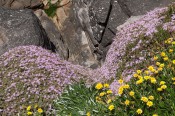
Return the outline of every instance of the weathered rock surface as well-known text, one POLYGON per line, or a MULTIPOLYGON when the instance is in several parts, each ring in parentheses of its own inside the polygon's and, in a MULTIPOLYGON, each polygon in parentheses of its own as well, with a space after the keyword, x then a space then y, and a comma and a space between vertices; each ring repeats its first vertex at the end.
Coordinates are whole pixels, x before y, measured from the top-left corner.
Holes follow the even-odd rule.
MULTIPOLYGON (((166 6, 175 0, 147 0, 143 1, 137 0, 81 0, 72 0, 74 1, 66 0, 61 0, 57 6, 56 15, 52 18, 49 19, 46 15, 38 16, 42 24, 48 35, 50 40, 54 45, 57 52, 62 58, 72 62, 76 64, 79 64, 84 66, 96 68, 104 62, 107 52, 110 46, 117 31, 117 27, 120 27, 128 19, 133 16, 142 15, 149 11, 155 9, 153 8, 159 7, 166 6), (51 23, 50 19, 55 23, 56 27, 51 23)), ((42 3, 48 7, 48 0, 6 0, 1 2, 1 6, 14 8, 14 6, 17 8, 37 8, 42 7, 42 3)), ((55 3, 59 0, 54 0, 50 3, 55 3)))
POLYGON ((43 6, 43 4, 41 0, 0 0, 0 6, 3 7, 14 9, 27 8, 36 9, 34 8, 39 8, 43 6))
MULTIPOLYGON (((93 37, 89 22, 90 22, 90 19, 88 17, 88 7, 84 2, 83 4, 75 1, 71 2, 68 0, 64 0, 59 4, 63 7, 59 7, 58 5, 58 9, 56 11, 56 17, 55 15, 52 19, 53 21, 56 25, 62 37, 62 40, 64 44, 65 49, 67 49, 67 56, 64 58, 76 64, 78 64, 89 67, 96 68, 98 65, 98 60, 96 60, 96 57, 94 53, 95 49, 97 51, 96 47, 93 46, 98 46, 97 43, 93 37), (78 9, 82 4, 82 8, 79 12, 79 9, 78 9), (81 19, 84 17, 89 19, 86 20, 81 19), (80 19, 79 17, 80 15, 80 19)), ((40 18, 41 20, 42 23, 42 18, 40 18)))
POLYGON ((138 0, 107 0, 109 1, 103 0, 93 0, 90 7, 89 8, 90 23, 92 28, 94 37, 99 43, 101 47, 100 48, 101 51, 103 51, 102 57, 101 57, 104 61, 107 52, 111 44, 113 39, 112 39, 117 31, 117 29, 116 28, 122 24, 128 19, 132 16, 135 16, 142 15, 151 10, 152 10, 157 7, 161 7, 166 6, 174 1, 172 0, 165 0, 167 1, 161 0, 153 0, 155 1, 150 0, 146 0, 142 1, 138 0))
POLYGON ((26 10, 28 9, 22 10, 12 10, 8 9, 0 8, 0 55, 12 48, 23 45, 32 45, 41 46, 45 48, 52 49, 53 47, 52 43, 49 40, 45 31, 42 27, 38 19, 34 14, 32 10, 26 10))
POLYGON ((64 43, 68 50, 68 60, 81 65, 90 67, 95 65, 94 68, 103 63, 105 59, 108 50, 110 46, 117 31, 117 27, 119 27, 128 19, 132 16, 142 15, 151 10, 157 7, 161 6, 165 6, 174 1, 170 0, 165 1, 161 0, 152 1, 150 0, 142 1, 120 0, 78 0, 70 2, 69 0, 63 0, 61 3, 62 7, 58 7, 56 12, 56 16, 52 18, 52 19, 61 33, 64 43))
POLYGON ((142 15, 149 11, 150 11, 157 7, 164 7, 173 2, 175 1, 173 0, 165 0, 167 1, 163 0, 153 0, 155 1, 150 0, 146 0, 142 1, 138 0, 120 0, 118 1, 123 1, 123 2, 127 7, 130 11, 133 16, 140 15, 142 15))
MULTIPOLYGON (((98 66, 98 62, 95 57, 93 53, 93 52, 95 49, 93 43, 94 38, 90 40, 90 38, 88 35, 89 32, 87 32, 84 30, 82 29, 87 29, 87 27, 81 27, 85 25, 83 24, 88 24, 89 27, 90 25, 88 22, 86 23, 81 24, 80 20, 78 19, 77 21, 77 13, 75 8, 73 11, 73 5, 77 5, 76 3, 74 4, 68 0, 62 0, 58 6, 58 7, 56 11, 56 15, 52 18, 47 17, 43 11, 35 11, 36 16, 37 15, 41 22, 48 35, 48 36, 54 45, 55 45, 56 49, 61 57, 76 64, 78 64, 89 67, 95 68, 98 66), (54 22, 57 28, 57 30, 53 24, 52 23, 51 25, 50 18, 54 22)), ((80 14, 82 15, 86 15, 87 18, 88 16, 87 11, 85 12, 84 11, 80 14), (87 14, 82 14, 85 13, 86 13, 87 14)), ((48 3, 48 1, 44 1, 44 4, 47 5, 48 3)), ((93 36, 94 35, 91 35, 91 39, 93 36)))
POLYGON ((59 32, 58 28, 56 26, 50 18, 46 15, 44 11, 40 10, 36 10, 38 11, 35 11, 35 13, 39 19, 42 25, 46 32, 49 39, 53 44, 55 46, 55 50, 59 56, 63 59, 67 60, 68 58, 68 54, 69 56, 68 52, 69 52, 67 47, 60 33, 59 32))
POLYGON ((69 19, 66 20, 64 29, 62 29, 63 34, 63 38, 65 35, 65 41, 67 41, 68 45, 72 45, 70 46, 68 46, 70 51, 70 61, 76 61, 78 64, 78 62, 82 65, 90 67, 98 64, 98 62, 94 53, 96 50, 97 52, 98 43, 94 38, 90 24, 89 25, 90 20, 88 16, 88 7, 85 3, 81 2, 73 1, 72 4, 72 9, 74 10, 70 10, 70 12, 69 19), (70 35, 66 34, 67 32, 71 34, 70 35))

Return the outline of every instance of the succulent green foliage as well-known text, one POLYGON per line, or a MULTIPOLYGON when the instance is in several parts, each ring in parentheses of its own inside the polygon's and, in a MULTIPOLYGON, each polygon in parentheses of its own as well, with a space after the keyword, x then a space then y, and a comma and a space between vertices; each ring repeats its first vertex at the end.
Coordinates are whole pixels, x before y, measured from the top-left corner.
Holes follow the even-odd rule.
POLYGON ((60 0, 56 3, 55 4, 51 4, 51 0, 49 0, 48 4, 49 2, 49 8, 44 10, 46 14, 50 17, 51 17, 55 16, 57 8, 58 8, 57 5, 60 1, 60 0))
POLYGON ((104 105, 100 105, 99 103, 95 101, 95 97, 97 93, 97 92, 94 87, 86 87, 84 83, 82 82, 72 85, 68 86, 63 93, 60 98, 54 101, 54 108, 59 116, 69 116, 67 115, 76 116, 85 116, 89 111, 94 114, 98 115, 102 114, 101 115, 105 114, 106 108, 104 105))

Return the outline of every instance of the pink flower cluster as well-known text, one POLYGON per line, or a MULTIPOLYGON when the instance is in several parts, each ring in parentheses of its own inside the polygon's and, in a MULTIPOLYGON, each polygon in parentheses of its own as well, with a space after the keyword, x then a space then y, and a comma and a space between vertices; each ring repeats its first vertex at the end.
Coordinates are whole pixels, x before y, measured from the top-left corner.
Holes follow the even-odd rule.
MULTIPOLYGON (((153 39, 153 34, 157 32, 157 28, 158 26, 162 26, 163 29, 168 31, 171 32, 175 31, 175 23, 174 19, 175 16, 173 15, 170 22, 164 23, 163 20, 165 17, 165 15, 161 15, 169 9, 167 8, 158 8, 154 10, 150 12, 149 12, 141 18, 133 23, 128 25, 127 26, 123 28, 123 30, 116 34, 115 40, 111 46, 111 47, 107 54, 106 60, 104 64, 101 68, 102 71, 100 72, 106 72, 106 74, 105 74, 107 78, 111 78, 116 77, 116 73, 118 69, 120 69, 119 63, 120 64, 123 60, 122 58, 124 54, 125 56, 126 46, 130 43, 134 42, 140 37, 138 36, 143 35, 149 37, 153 39)), ((129 81, 132 76, 132 75, 134 72, 134 70, 123 70, 122 77, 124 77, 125 81, 129 81)), ((133 64, 136 64, 143 61, 144 60, 144 56, 142 57, 138 57, 140 58, 136 60, 138 61, 130 62, 129 62, 128 66, 133 66, 133 64)), ((117 81, 113 80, 115 81, 111 84, 111 89, 116 93, 118 86, 117 81)), ((144 44, 145 43, 141 43, 137 42, 139 43, 130 51, 135 50, 139 48, 140 46, 140 44, 144 44)))
MULTIPOLYGON (((61 93, 65 86, 74 82, 79 82, 82 78, 88 84, 92 84, 96 82, 103 82, 112 79, 116 77, 116 71, 120 68, 119 63, 122 63, 122 58, 125 53, 126 48, 128 44, 135 41, 141 34, 151 37, 153 33, 157 32, 156 27, 159 25, 164 25, 164 29, 168 29, 170 24, 170 26, 175 26, 175 24, 170 22, 171 23, 163 24, 162 18, 163 20, 164 16, 160 15, 168 9, 166 8, 160 8, 148 13, 140 19, 131 24, 124 27, 121 31, 117 33, 113 43, 107 54, 107 56, 104 64, 102 67, 95 70, 89 69, 78 65, 74 65, 66 61, 61 60, 57 55, 41 48, 42 47, 30 46, 21 46, 13 49, 0 56, 0 97, 3 96, 3 100, 0 99, 0 101, 3 105, 3 109, 0 110, 0 114, 9 115, 20 109, 22 104, 27 104, 38 103, 38 101, 43 101, 46 109, 51 107, 49 107, 53 100, 57 98, 61 93)), ((111 84, 111 88, 115 91, 118 86, 117 80, 111 84)), ((140 42, 135 48, 131 49, 131 51, 139 48, 140 42)), ((125 70, 124 73, 132 73, 132 71, 125 70)), ((128 74, 126 80, 128 80, 132 77, 128 74)), ((139 62, 145 58, 140 58, 139 62)), ((126 65, 131 65, 134 63, 129 63, 126 65)), ((174 15, 171 20, 174 21, 174 15)), ((170 29, 174 31, 174 27, 170 29)), ((1 108, 1 103, 0 107, 1 108)))
POLYGON ((3 114, 5 115, 9 114, 10 115, 16 111, 20 111, 19 108, 20 105, 25 104, 38 103, 39 99, 44 101, 44 106, 47 106, 53 102, 53 100, 57 98, 61 93, 64 87, 69 84, 73 82, 77 82, 81 79, 85 81, 92 81, 86 79, 91 73, 90 69, 88 69, 78 65, 74 65, 66 61, 61 60, 57 55, 46 50, 40 47, 32 46, 22 46, 15 48, 4 54, 0 57, 0 90, 4 100, 2 102, 0 98, 0 103, 3 102, 3 114))
MULTIPOLYGON (((156 27, 161 24, 163 24, 162 18, 163 20, 164 16, 159 15, 167 10, 167 8, 159 8, 161 9, 156 9, 150 12, 149 12, 141 18, 133 23, 130 24, 124 27, 121 31, 116 34, 115 40, 112 44, 107 54, 106 59, 104 65, 100 68, 101 72, 105 72, 106 74, 104 75, 108 78, 115 77, 116 71, 117 70, 120 68, 119 63, 122 62, 122 57, 125 53, 126 47, 128 44, 134 42, 137 38, 138 40, 139 35, 153 36, 151 35, 156 32, 157 32, 156 27)), ((137 48, 139 46, 136 46, 136 50, 137 48)))

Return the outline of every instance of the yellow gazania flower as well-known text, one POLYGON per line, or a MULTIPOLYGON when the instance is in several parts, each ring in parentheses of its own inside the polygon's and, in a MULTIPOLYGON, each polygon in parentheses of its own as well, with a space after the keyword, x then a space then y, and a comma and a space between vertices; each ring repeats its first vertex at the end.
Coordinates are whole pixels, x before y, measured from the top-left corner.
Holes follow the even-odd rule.
POLYGON ((173 41, 173 38, 168 38, 167 41, 173 41))
POLYGON ((173 41, 172 44, 175 45, 175 41, 173 41))
POLYGON ((155 68, 153 66, 149 66, 148 69, 151 70, 155 68))
POLYGON ((120 78, 118 81, 119 84, 122 84, 123 82, 122 78, 121 80, 120 78))
POLYGON ((166 85, 162 85, 161 88, 162 89, 166 89, 168 87, 166 85))
POLYGON ((164 69, 160 67, 159 66, 158 71, 162 71, 164 69))
POLYGON ((98 84, 94 87, 97 89, 98 89, 98 90, 103 88, 103 87, 102 83, 96 83, 98 84))
POLYGON ((143 77, 142 76, 138 76, 138 79, 143 79, 143 77))
POLYGON ((102 92, 98 95, 102 97, 103 96, 107 93, 104 92, 102 92))
POLYGON ((109 88, 109 84, 105 83, 103 86, 106 88, 109 88))
POLYGON ((91 114, 92 113, 88 112, 87 111, 86 116, 91 116, 91 114))
POLYGON ((138 79, 141 80, 141 79, 144 80, 143 76, 138 76, 138 79))
POLYGON ((143 110, 142 112, 142 109, 137 109, 136 113, 137 111, 137 114, 142 114, 143 110))
POLYGON ((119 86, 118 93, 119 95, 123 94, 123 90, 124 90, 122 86, 120 88, 119 86))
POLYGON ((173 80, 174 81, 175 81, 175 77, 171 79, 173 80))
POLYGON ((152 101, 148 101, 147 104, 148 108, 149 107, 153 106, 153 102, 152 101))
POLYGON ((28 111, 32 110, 31 109, 31 106, 29 106, 25 109, 28 111))
POLYGON ((156 62, 156 64, 158 67, 161 63, 160 62, 156 62))
POLYGON ((155 72, 157 70, 154 69, 152 70, 151 71, 151 72, 155 72))
POLYGON ((159 58, 156 56, 154 56, 153 59, 156 60, 159 58))
POLYGON ((144 76, 144 79, 147 80, 151 78, 150 76, 144 76))
POLYGON ((43 110, 40 108, 38 108, 37 112, 38 110, 38 113, 43 113, 43 110))
POLYGON ((137 70, 137 74, 141 74, 142 71, 141 70, 137 70))
POLYGON ((97 96, 96 99, 96 101, 101 101, 101 98, 97 96))
POLYGON ((31 111, 27 112, 27 115, 32 115, 33 113, 34 112, 29 112, 31 111))
POLYGON ((137 81, 136 80, 136 84, 140 84, 143 83, 144 80, 142 78, 137 81))
POLYGON ((124 102, 126 106, 130 104, 130 101, 129 100, 125 100, 125 102, 124 102))
POLYGON ((160 84, 160 85, 164 85, 166 82, 165 81, 161 81, 160 84))
POLYGON ((112 102, 112 100, 110 99, 108 100, 107 101, 108 104, 112 102))
POLYGON ((173 82, 173 85, 175 85, 175 82, 173 82))
POLYGON ((137 85, 143 83, 143 80, 141 79, 137 81, 136 82, 137 85))
POLYGON ((156 79, 153 77, 150 78, 151 83, 155 84, 156 83, 156 79))
POLYGON ((158 66, 162 68, 165 66, 165 65, 163 63, 158 66))
POLYGON ((152 116, 159 116, 157 114, 153 114, 152 116))
POLYGON ((166 61, 168 60, 168 57, 164 57, 163 60, 166 61))
POLYGON ((114 109, 114 105, 111 105, 107 108, 111 111, 114 109))
POLYGON ((169 44, 173 43, 169 40, 166 42, 169 44))
POLYGON ((166 40, 165 43, 168 44, 172 44, 173 38, 170 38, 166 40))
POLYGON ((126 84, 122 87, 125 89, 129 89, 131 87, 127 84, 126 84))
POLYGON ((112 90, 108 90, 107 93, 108 94, 112 94, 113 93, 112 90))
POLYGON ((130 91, 129 94, 130 96, 134 96, 135 92, 134 91, 130 91))
POLYGON ((162 88, 157 88, 158 91, 162 91, 162 88))
POLYGON ((161 52, 161 56, 164 57, 166 56, 166 53, 165 52, 161 52))
POLYGON ((173 49, 169 49, 169 53, 172 53, 173 51, 173 49))
POLYGON ((138 77, 138 75, 139 74, 135 73, 134 72, 133 77, 138 77))
POLYGON ((153 73, 158 74, 158 70, 157 70, 153 73))
POLYGON ((146 97, 142 97, 141 100, 141 101, 145 102, 148 102, 148 98, 146 97))
POLYGON ((149 96, 148 99, 153 100, 154 100, 154 96, 149 96))
POLYGON ((175 60, 173 60, 172 63, 175 64, 175 60))
POLYGON ((150 71, 146 70, 143 72, 148 75, 150 73, 148 72, 150 71))
POLYGON ((153 66, 149 66, 148 69, 152 72, 156 71, 155 70, 153 66))
POLYGON ((38 104, 36 104, 35 103, 34 108, 37 108, 38 106, 38 104))

